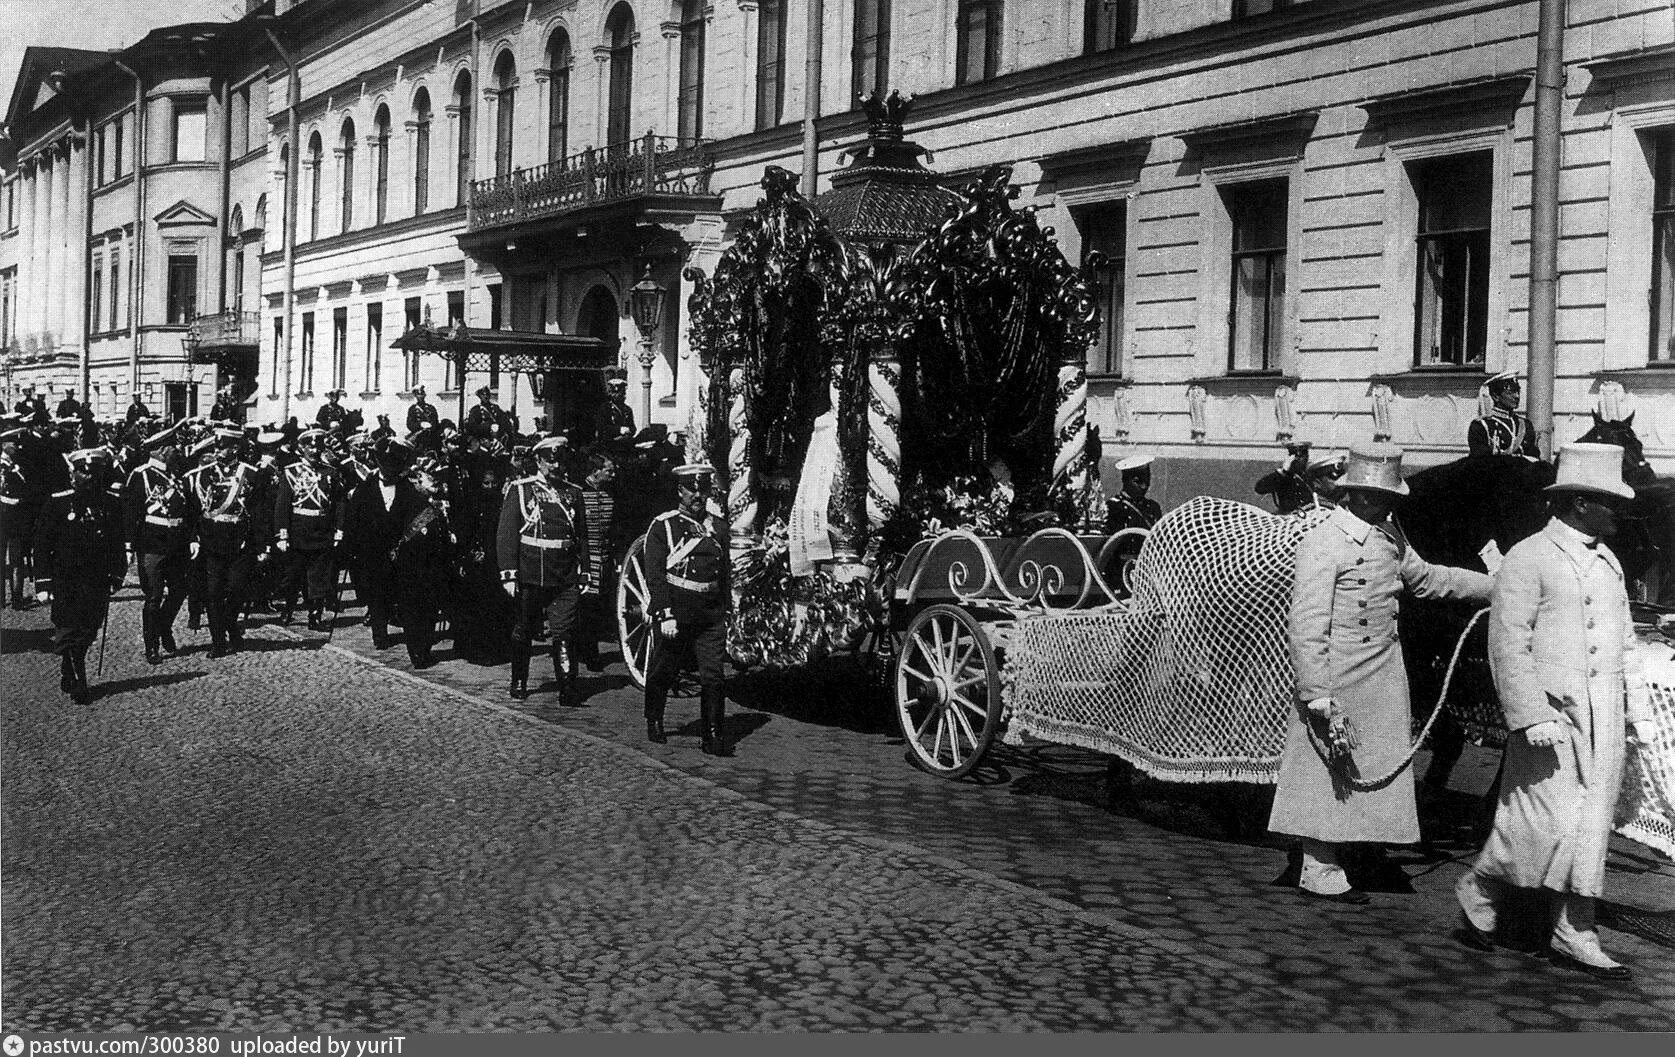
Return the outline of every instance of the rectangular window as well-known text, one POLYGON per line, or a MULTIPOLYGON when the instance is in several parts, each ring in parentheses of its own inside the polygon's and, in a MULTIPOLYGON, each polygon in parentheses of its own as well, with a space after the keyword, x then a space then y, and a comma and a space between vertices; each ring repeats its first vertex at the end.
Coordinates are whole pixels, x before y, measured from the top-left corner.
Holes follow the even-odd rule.
MULTIPOLYGON (((403 356, 405 387, 408 391, 420 383, 419 362, 419 353, 405 349, 403 356)), ((405 332, 412 332, 422 323, 422 303, 420 297, 407 297, 404 302, 405 332)))
POLYGON ((332 380, 334 388, 347 389, 347 321, 348 311, 345 306, 333 310, 332 360, 332 380))
POLYGON ((120 178, 126 174, 124 154, 125 138, 128 116, 124 115, 114 126, 114 140, 112 149, 113 161, 113 171, 116 178, 120 178))
POLYGON ((121 265, 117 255, 113 251, 110 261, 110 324, 109 329, 113 331, 117 330, 119 326, 119 302, 126 305, 130 299, 124 296, 120 283, 121 265))
POLYGON ((175 100, 173 106, 173 123, 171 160, 175 162, 202 162, 207 156, 207 111, 205 102, 195 101, 175 100))
POLYGON ((992 78, 998 72, 1001 35, 1002 5, 1001 0, 961 0, 958 9, 956 83, 961 84, 992 78))
POLYGON ((365 389, 377 393, 381 388, 382 320, 382 303, 372 303, 367 305, 367 333, 365 389))
POLYGON ((16 215, 16 181, 5 185, 5 230, 11 230, 17 226, 16 215))
POLYGON ((1113 50, 1132 42, 1137 30, 1138 0, 1084 0, 1084 53, 1091 54, 1113 50))
POLYGON ((1292 0, 1234 0, 1232 18, 1241 19, 1269 13, 1290 6, 1292 0))
POLYGON ((1122 373, 1121 343, 1122 339, 1125 295, 1126 233, 1126 202, 1121 200, 1099 205, 1078 213, 1077 220, 1082 233, 1083 260, 1099 288, 1095 292, 1100 310, 1100 333, 1090 359, 1090 371, 1097 374, 1118 375, 1122 373))
POLYGON ((301 361, 299 375, 302 386, 301 393, 313 393, 314 357, 314 312, 302 313, 301 328, 301 342, 300 353, 301 361))
POLYGON ((0 274, 0 350, 6 349, 10 343, 11 286, 10 274, 0 274))
POLYGON ((1652 218, 1651 330, 1650 359, 1654 361, 1675 361, 1675 127, 1657 130, 1652 140, 1651 149, 1654 188, 1652 218))
POLYGON ((97 332, 99 323, 103 318, 103 259, 102 255, 95 255, 92 261, 91 279, 89 292, 90 312, 93 331, 97 332))
POLYGON ((889 64, 891 0, 856 0, 855 6, 851 57, 852 61, 852 98, 856 104, 867 94, 883 95, 887 88, 887 73, 889 64))
POLYGON ((758 54, 755 128, 759 130, 775 127, 780 123, 783 111, 785 72, 786 0, 763 0, 760 5, 757 42, 758 54))
POLYGON ((415 215, 423 214, 428 208, 428 177, 430 146, 430 121, 420 119, 415 134, 414 183, 415 215))
POLYGON ((110 180, 106 167, 107 157, 106 150, 107 126, 101 126, 95 133, 93 137, 93 154, 91 160, 91 164, 96 186, 102 186, 110 180))
POLYGON ((1492 152, 1484 152, 1437 158, 1411 164, 1407 169, 1419 204, 1416 246, 1415 362, 1417 366, 1459 366, 1484 363, 1486 346, 1493 163, 1492 152))
POLYGON ((705 50, 705 20, 703 12, 704 4, 699 1, 685 4, 680 30, 679 84, 677 102, 677 132, 680 142, 685 145, 694 144, 703 134, 703 101, 705 50))
MULTIPOLYGON (((450 291, 447 295, 447 326, 451 329, 457 325, 463 325, 465 320, 465 299, 463 291, 450 291)), ((456 391, 464 385, 464 378, 457 369, 456 361, 451 356, 446 360, 445 387, 448 391, 456 391)))
POLYGON ((198 261, 196 255, 183 255, 171 254, 168 259, 167 280, 167 324, 180 325, 190 324, 196 317, 198 282, 198 261))
MULTIPOLYGON (((503 284, 495 283, 487 286, 490 299, 490 329, 500 330, 504 323, 504 311, 503 284)), ((490 373, 489 384, 491 388, 499 388, 499 362, 498 353, 490 353, 490 373)))
POLYGON ((1277 371, 1284 316, 1288 189, 1285 179, 1230 185, 1222 190, 1232 228, 1229 371, 1277 371))
POLYGON ((281 364, 285 354, 284 321, 282 317, 275 317, 273 321, 273 356, 270 379, 270 394, 277 395, 280 391, 280 372, 281 364))

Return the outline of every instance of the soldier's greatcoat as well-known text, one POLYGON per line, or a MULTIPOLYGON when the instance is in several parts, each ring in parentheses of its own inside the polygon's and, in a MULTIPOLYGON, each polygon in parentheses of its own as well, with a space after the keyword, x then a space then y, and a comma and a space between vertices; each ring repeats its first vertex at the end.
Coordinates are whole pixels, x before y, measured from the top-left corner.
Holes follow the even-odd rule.
POLYGON ((1411 746, 1409 687, 1397 628, 1398 602, 1404 589, 1424 598, 1487 599, 1491 580, 1483 573, 1426 563, 1386 527, 1374 527, 1341 507, 1305 535, 1299 545, 1288 622, 1290 652, 1295 671, 1296 692, 1269 825, 1271 830, 1331 843, 1356 842, 1415 843, 1419 838, 1413 781, 1409 770, 1376 792, 1354 792, 1338 786, 1309 737, 1304 703, 1329 696, 1346 712, 1361 738, 1352 760, 1361 778, 1381 777, 1395 767, 1411 746))
POLYGON ((120 504, 103 489, 64 490, 49 497, 41 511, 35 543, 37 589, 52 592, 51 620, 55 628, 55 640, 61 651, 91 645, 104 621, 109 599, 109 581, 124 576, 127 564, 120 504))
POLYGON ((1607 842, 1624 766, 1626 724, 1651 718, 1647 687, 1642 676, 1621 568, 1611 551, 1555 518, 1543 530, 1512 547, 1498 573, 1491 603, 1489 654, 1509 733, 1494 829, 1475 867, 1478 873, 1526 888, 1540 887, 1598 898, 1603 891, 1607 842), (1531 746, 1524 732, 1534 724, 1557 719, 1565 724, 1568 742, 1554 747, 1531 746))

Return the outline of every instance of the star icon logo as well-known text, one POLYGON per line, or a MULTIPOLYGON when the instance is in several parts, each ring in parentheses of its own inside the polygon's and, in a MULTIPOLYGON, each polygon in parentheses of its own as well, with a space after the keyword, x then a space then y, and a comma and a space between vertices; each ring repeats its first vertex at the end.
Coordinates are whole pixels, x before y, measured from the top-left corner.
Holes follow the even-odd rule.
POLYGON ((24 1050, 24 1041, 16 1034, 6 1036, 0 1045, 3 1049, 6 1057, 18 1057, 24 1050))

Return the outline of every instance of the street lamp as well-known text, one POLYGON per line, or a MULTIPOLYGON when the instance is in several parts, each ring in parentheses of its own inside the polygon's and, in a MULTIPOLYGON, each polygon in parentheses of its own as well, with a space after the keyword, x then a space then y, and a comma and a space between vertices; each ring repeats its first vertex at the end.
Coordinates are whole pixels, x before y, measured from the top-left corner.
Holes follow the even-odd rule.
POLYGON ((656 357, 653 347, 654 335, 661 321, 668 292, 652 279, 652 265, 647 263, 643 277, 629 291, 630 312, 641 333, 642 347, 638 357, 643 370, 640 421, 642 427, 650 424, 651 410, 652 370, 656 357))

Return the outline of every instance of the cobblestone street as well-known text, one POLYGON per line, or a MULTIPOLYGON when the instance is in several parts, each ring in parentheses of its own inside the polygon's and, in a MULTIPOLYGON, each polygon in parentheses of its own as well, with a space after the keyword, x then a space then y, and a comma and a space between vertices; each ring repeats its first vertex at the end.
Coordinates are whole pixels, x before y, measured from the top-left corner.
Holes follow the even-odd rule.
MULTIPOLYGON (((1604 928, 1604 944, 1637 972, 1629 985, 1600 983, 1516 953, 1475 954, 1452 942, 1452 885, 1475 848, 1463 837, 1392 855, 1406 876, 1361 908, 1310 903, 1279 884, 1287 853, 1276 843, 1231 838, 1213 790, 1139 785, 1135 795, 1107 807, 1103 759, 1067 748, 1002 749, 973 782, 946 782, 911 768, 885 708, 808 679, 735 679, 728 720, 738 756, 721 760, 698 754, 695 699, 671 701, 669 745, 645 743, 637 695, 619 664, 583 677, 584 707, 558 708, 547 661, 536 659, 528 702, 505 698, 505 667, 477 667, 442 649, 436 668, 412 674, 400 646, 378 653, 347 612, 334 636, 257 624, 240 654, 209 662, 207 634, 180 631, 184 654, 149 668, 137 649, 139 604, 131 585, 112 609, 108 652, 90 705, 59 694, 44 609, 4 613, 1 680, 5 1030, 1197 1030, 1675 1028, 1675 957, 1637 934, 1604 928)), ((1675 867, 1619 840, 1611 858, 1609 913, 1675 909, 1675 867)))

